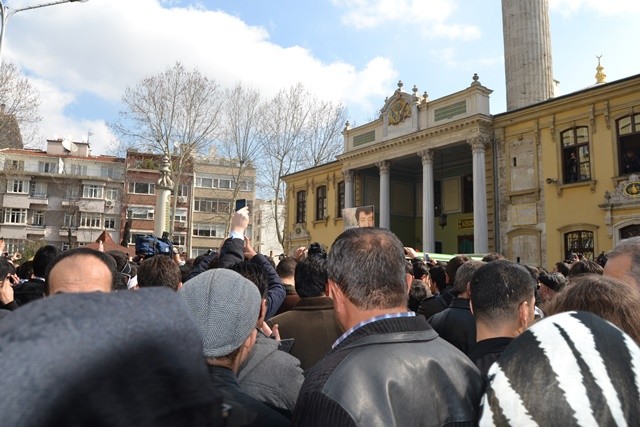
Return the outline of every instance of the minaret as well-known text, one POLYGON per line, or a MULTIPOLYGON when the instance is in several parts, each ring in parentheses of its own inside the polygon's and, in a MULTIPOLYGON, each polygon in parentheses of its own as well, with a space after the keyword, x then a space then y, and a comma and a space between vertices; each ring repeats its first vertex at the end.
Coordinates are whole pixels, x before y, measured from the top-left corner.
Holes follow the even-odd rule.
POLYGON ((155 187, 156 197, 156 203, 154 221, 154 235, 157 237, 162 237, 163 232, 167 230, 167 225, 169 206, 169 200, 173 186, 173 182, 170 177, 170 172, 169 157, 163 156, 162 164, 159 169, 160 175, 155 187))
POLYGON ((552 70, 552 60, 550 31, 548 7, 548 0, 502 0, 503 31, 507 105, 507 111, 518 109, 554 97, 554 84, 552 70))

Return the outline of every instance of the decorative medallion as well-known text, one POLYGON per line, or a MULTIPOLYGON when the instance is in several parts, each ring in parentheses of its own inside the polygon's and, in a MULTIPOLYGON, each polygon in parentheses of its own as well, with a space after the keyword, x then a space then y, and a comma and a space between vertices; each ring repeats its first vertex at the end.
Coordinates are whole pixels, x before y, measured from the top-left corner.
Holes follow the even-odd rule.
POLYGON ((388 123, 391 125, 396 125, 404 121, 406 118, 411 116, 411 106, 407 102, 402 99, 399 99, 392 104, 389 110, 389 118, 388 123))
POLYGON ((640 198, 640 182, 629 182, 629 183, 625 185, 623 192, 625 196, 632 198, 640 198))

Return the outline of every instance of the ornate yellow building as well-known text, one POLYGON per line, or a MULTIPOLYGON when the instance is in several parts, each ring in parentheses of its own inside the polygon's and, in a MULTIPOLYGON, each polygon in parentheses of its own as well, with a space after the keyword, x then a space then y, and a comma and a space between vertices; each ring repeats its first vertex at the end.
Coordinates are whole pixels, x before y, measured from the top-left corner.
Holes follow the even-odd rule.
POLYGON ((592 259, 610 249, 622 238, 640 234, 640 186, 639 182, 640 161, 640 75, 605 84, 602 75, 597 76, 600 82, 589 88, 514 111, 495 116, 493 125, 497 150, 498 187, 499 209, 497 227, 500 231, 500 250, 511 259, 520 258, 522 262, 550 267, 556 262, 564 259, 572 252, 579 252, 592 259))
POLYGON ((376 225, 391 229, 407 245, 430 252, 486 252, 495 246, 493 221, 494 211, 493 153, 491 141, 493 131, 489 111, 490 90, 482 86, 475 74, 469 88, 430 102, 426 92, 420 95, 415 85, 410 94, 403 91, 401 81, 396 92, 387 98, 377 120, 352 129, 347 125, 344 130, 344 151, 336 162, 302 171, 283 177, 287 185, 285 252, 312 241, 318 241, 328 246, 344 228, 340 208, 368 205, 375 205, 376 225))

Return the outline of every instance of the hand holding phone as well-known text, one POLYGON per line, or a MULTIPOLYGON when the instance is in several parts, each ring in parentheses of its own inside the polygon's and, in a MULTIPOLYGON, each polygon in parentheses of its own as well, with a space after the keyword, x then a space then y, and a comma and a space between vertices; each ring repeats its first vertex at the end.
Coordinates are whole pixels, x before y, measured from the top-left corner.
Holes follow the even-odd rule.
POLYGON ((243 208, 247 206, 247 200, 245 199, 237 199, 235 202, 235 210, 236 212, 243 208))

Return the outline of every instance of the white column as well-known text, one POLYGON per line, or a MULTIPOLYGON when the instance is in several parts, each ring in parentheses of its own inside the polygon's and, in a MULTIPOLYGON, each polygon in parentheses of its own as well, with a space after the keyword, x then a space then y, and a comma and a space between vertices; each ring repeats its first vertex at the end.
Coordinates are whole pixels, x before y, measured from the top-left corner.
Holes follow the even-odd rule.
POLYGON ((379 211, 380 209, 379 227, 382 228, 390 229, 390 169, 391 161, 383 161, 375 164, 379 168, 380 178, 380 204, 379 211))
POLYGON ((483 136, 478 136, 466 141, 471 145, 472 151, 473 185, 473 203, 474 225, 474 253, 488 253, 488 223, 487 212, 486 189, 485 160, 485 152, 488 142, 488 138, 483 136))
POLYGON ((156 194, 156 203, 154 215, 154 236, 161 237, 164 231, 168 231, 172 232, 172 224, 168 224, 169 202, 170 197, 173 186, 173 182, 170 177, 171 173, 170 169, 169 158, 164 156, 161 165, 159 169, 160 175, 155 187, 156 194))
POLYGON ((343 170, 343 174, 345 185, 345 197, 344 208, 350 208, 354 207, 354 172, 351 170, 343 170))
POLYGON ((435 252, 435 233, 434 226, 435 222, 434 215, 434 196, 433 173, 433 165, 434 151, 430 149, 419 152, 418 154, 422 161, 423 170, 422 183, 422 232, 423 252, 435 252))

